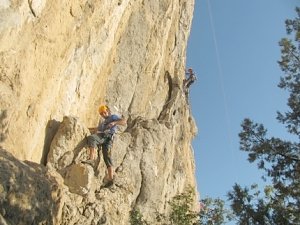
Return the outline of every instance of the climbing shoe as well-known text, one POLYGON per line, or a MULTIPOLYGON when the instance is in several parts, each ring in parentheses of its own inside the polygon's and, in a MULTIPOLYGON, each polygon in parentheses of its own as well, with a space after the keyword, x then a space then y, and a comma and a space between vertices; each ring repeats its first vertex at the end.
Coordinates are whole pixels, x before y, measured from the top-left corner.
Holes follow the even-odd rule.
POLYGON ((111 186, 115 183, 113 182, 115 181, 111 180, 109 181, 104 185, 101 187, 106 188, 112 187, 111 186))

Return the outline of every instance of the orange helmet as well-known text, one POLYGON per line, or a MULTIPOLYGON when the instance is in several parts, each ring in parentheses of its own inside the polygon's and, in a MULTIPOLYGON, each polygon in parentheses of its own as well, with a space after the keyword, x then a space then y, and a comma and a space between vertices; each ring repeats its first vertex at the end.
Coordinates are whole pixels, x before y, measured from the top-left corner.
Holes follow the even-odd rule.
POLYGON ((100 112, 98 113, 103 113, 103 112, 108 110, 108 107, 105 105, 101 105, 98 110, 100 112))

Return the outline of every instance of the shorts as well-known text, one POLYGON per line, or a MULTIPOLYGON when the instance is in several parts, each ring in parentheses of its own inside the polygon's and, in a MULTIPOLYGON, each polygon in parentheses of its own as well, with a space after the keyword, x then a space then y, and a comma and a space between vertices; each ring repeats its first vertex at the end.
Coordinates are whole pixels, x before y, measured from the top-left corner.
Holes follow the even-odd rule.
POLYGON ((104 161, 106 165, 106 167, 110 167, 113 166, 112 160, 111 157, 111 150, 113 142, 111 133, 107 135, 99 134, 93 134, 87 137, 88 142, 88 146, 91 147, 99 149, 102 148, 102 152, 104 161))

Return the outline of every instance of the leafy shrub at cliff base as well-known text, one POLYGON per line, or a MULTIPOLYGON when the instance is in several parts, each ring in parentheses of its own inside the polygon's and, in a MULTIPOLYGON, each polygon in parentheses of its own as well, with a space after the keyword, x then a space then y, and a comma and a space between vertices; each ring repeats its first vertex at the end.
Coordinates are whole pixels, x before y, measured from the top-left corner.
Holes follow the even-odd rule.
MULTIPOLYGON (((168 202, 170 208, 170 212, 167 216, 159 213, 158 212, 156 216, 156 220, 157 224, 170 225, 193 225, 200 224, 200 213, 195 210, 195 200, 194 202, 195 194, 193 187, 188 187, 186 191, 173 197, 171 201, 168 202)), ((145 220, 140 210, 134 209, 130 212, 130 225, 146 225, 151 224, 145 220)))

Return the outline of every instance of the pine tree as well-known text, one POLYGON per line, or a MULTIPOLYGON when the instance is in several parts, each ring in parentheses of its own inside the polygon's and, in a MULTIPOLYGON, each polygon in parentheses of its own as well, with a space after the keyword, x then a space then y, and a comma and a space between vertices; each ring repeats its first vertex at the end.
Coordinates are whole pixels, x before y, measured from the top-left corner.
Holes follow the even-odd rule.
POLYGON ((237 183, 228 194, 232 209, 240 224, 277 224, 282 224, 286 225, 291 224, 300 224, 300 8, 296 8, 297 16, 294 20, 286 19, 286 28, 287 34, 293 37, 293 39, 283 38, 279 43, 281 50, 281 59, 278 63, 284 75, 280 79, 279 87, 289 93, 288 102, 288 111, 284 113, 278 112, 277 120, 284 125, 291 136, 291 140, 286 140, 276 137, 269 137, 267 130, 264 125, 256 123, 249 119, 245 119, 242 124, 242 130, 239 135, 240 139, 240 149, 248 153, 248 159, 250 163, 256 162, 259 169, 265 170, 266 178, 270 179, 271 185, 266 187, 263 193, 258 191, 257 187, 243 188, 237 183))

